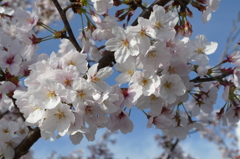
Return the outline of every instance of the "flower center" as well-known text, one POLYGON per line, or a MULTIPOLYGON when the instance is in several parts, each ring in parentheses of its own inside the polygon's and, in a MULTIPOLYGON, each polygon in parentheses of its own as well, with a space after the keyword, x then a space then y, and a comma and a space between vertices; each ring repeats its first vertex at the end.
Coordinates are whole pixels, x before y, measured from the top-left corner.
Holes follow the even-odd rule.
POLYGON ((169 90, 172 88, 173 84, 168 82, 167 81, 164 85, 164 87, 168 89, 169 90))
POLYGON ((159 100, 158 99, 156 96, 152 94, 150 97, 150 100, 153 101, 159 100))
POLYGON ((6 63, 10 65, 13 63, 14 57, 15 56, 11 56, 7 58, 6 63))
POLYGON ((85 95, 86 95, 83 90, 78 90, 80 91, 77 91, 79 97, 83 99, 84 99, 85 95))
POLYGON ((163 28, 162 22, 160 21, 155 23, 155 27, 158 29, 163 28))
POLYGON ((147 85, 149 80, 145 78, 143 78, 141 82, 143 85, 143 86, 147 85))
POLYGON ((169 67, 168 72, 171 74, 175 74, 176 72, 176 68, 174 67, 169 67))
POLYGON ((68 79, 65 79, 64 83, 66 87, 67 86, 71 86, 71 84, 72 80, 68 79))
POLYGON ((3 133, 8 133, 10 131, 7 129, 3 129, 3 133))
POLYGON ((203 51, 205 50, 201 48, 199 48, 195 51, 199 54, 205 54, 203 51))
POLYGON ((75 67, 75 63, 72 59, 70 62, 69 60, 69 65, 74 65, 75 67))
POLYGON ((128 40, 123 40, 122 43, 123 43, 123 47, 128 47, 129 45, 129 44, 128 40))
POLYGON ((95 75, 91 77, 91 81, 94 83, 95 83, 101 80, 102 79, 100 79, 95 75))
POLYGON ((156 51, 149 51, 147 55, 148 58, 155 58, 157 55, 156 51))
POLYGON ((128 69, 127 74, 131 75, 135 72, 133 70, 129 70, 128 69))
POLYGON ((61 112, 59 109, 58 112, 55 114, 54 115, 59 121, 60 119, 65 118, 64 112, 61 112))
POLYGON ((56 95, 54 91, 48 91, 46 94, 47 97, 52 98, 56 97, 56 95))

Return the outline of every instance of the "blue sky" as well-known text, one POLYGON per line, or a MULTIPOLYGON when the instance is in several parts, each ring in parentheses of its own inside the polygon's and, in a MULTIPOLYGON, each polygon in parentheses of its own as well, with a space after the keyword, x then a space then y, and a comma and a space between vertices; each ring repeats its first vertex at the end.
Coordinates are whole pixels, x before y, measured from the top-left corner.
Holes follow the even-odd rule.
MULTIPOLYGON (((220 5, 218 10, 212 14, 212 19, 206 24, 203 23, 201 19, 201 13, 194 8, 192 9, 193 13, 193 18, 188 18, 193 26, 193 33, 192 38, 195 38, 195 36, 200 34, 204 34, 209 41, 214 41, 218 43, 218 48, 214 54, 210 55, 210 65, 216 65, 222 52, 226 45, 226 40, 232 28, 232 23, 237 17, 239 11, 240 1, 238 0, 221 0, 220 5)), ((112 150, 115 154, 116 159, 123 159, 127 157, 130 159, 151 159, 157 156, 161 151, 157 146, 153 139, 154 135, 161 132, 161 131, 154 128, 148 130, 146 127, 147 122, 144 115, 139 111, 131 111, 131 118, 134 124, 134 128, 133 132, 129 134, 123 135, 119 133, 116 137, 118 142, 112 146, 112 150)), ((40 139, 32 148, 34 151, 34 155, 36 159, 41 159, 45 158, 50 155, 53 150, 57 151, 60 155, 65 155, 69 154, 72 150, 81 149, 85 151, 88 144, 92 144, 83 139, 79 145, 75 146, 73 145, 67 136, 56 140, 54 142, 46 141, 40 139)), ((220 153, 215 145, 209 143, 205 140, 199 137, 198 132, 197 134, 192 135, 185 140, 181 144, 186 152, 190 153, 191 155, 200 159, 207 159, 220 158, 220 153)), ((42 43, 39 47, 38 53, 50 53, 53 51, 57 52, 58 48, 58 40, 54 40, 56 41, 51 41, 42 43)), ((80 17, 76 16, 72 21, 72 26, 73 24, 75 30, 80 29, 81 25, 80 21, 80 17)), ((105 131, 105 129, 99 131, 96 136, 96 139, 100 139, 101 134, 105 131)), ((224 104, 222 100, 218 100, 216 106, 224 104)), ((39 35, 48 35, 48 32, 45 32, 39 35)), ((240 36, 236 39, 240 41, 240 36)), ((53 24, 52 26, 54 29, 55 27, 53 24)), ((221 91, 219 94, 221 98, 221 91)), ((110 78, 109 81, 113 81, 110 78)))

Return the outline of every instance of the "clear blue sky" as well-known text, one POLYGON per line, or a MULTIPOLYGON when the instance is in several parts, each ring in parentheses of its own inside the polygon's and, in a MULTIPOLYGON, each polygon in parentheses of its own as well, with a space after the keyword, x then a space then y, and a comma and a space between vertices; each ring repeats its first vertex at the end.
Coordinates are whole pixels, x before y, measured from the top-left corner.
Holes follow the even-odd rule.
MULTIPOLYGON (((218 48, 214 54, 210 56, 210 65, 216 65, 221 54, 226 45, 226 40, 232 28, 232 22, 236 19, 238 12, 240 9, 240 0, 221 0, 220 5, 218 10, 212 14, 212 19, 206 24, 203 23, 201 19, 201 14, 194 7, 193 11, 192 9, 194 17, 190 19, 191 23, 193 26, 193 33, 192 38, 195 38, 196 35, 202 34, 206 35, 208 41, 214 41, 218 43, 218 48)), ((114 150, 116 159, 122 159, 128 157, 131 159, 139 158, 137 159, 144 159, 156 157, 160 153, 160 149, 156 147, 156 143, 152 140, 155 133, 160 133, 160 130, 154 129, 147 129, 146 126, 147 121, 142 113, 137 111, 132 111, 131 118, 134 123, 134 129, 132 133, 125 135, 121 135, 119 132, 118 139, 116 145, 114 145, 112 150, 114 150)), ((50 155, 53 150, 57 151, 59 154, 66 155, 73 150, 80 149, 84 149, 86 152, 86 147, 89 143, 84 139, 79 145, 75 146, 69 140, 68 136, 66 136, 53 142, 40 140, 33 146, 34 153, 35 159, 41 159, 45 158, 50 155)), ((216 146, 213 145, 200 138, 198 134, 195 134, 185 140, 182 144, 185 151, 190 153, 192 156, 197 157, 197 156, 201 159, 207 159, 220 158, 220 154, 217 150, 216 146), (207 151, 209 153, 202 153, 207 151)), ((57 52, 58 48, 57 40, 53 41, 46 42, 40 45, 39 53, 50 53, 53 51, 57 52)), ((80 29, 80 19, 77 15, 72 21, 71 25, 74 25, 74 29, 80 29)), ((98 133, 96 139, 100 138, 103 131, 98 131, 101 133, 98 133)), ((218 100, 217 104, 223 104, 221 100, 218 100)), ((240 37, 236 39, 240 40, 240 37)), ((108 80, 112 82, 112 79, 108 80)), ((54 25, 51 26, 54 28, 54 25)))

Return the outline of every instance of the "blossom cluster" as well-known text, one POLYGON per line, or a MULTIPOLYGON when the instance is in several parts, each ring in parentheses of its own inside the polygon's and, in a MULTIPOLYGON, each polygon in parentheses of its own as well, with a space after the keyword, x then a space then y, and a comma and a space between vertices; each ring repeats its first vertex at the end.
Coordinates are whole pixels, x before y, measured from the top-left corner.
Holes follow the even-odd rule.
POLYGON ((28 129, 24 122, 22 120, 14 121, 10 121, 12 120, 7 121, 7 119, 3 118, 1 119, 0 120, 0 154, 4 154, 2 155, 6 158, 13 158, 14 154, 14 148, 20 144, 23 139, 27 136, 29 130, 28 129))
MULTIPOLYGON (((67 39, 63 40, 58 53, 53 52, 49 55, 45 54, 36 55, 37 45, 40 41, 32 29, 38 24, 41 13, 35 3, 32 12, 19 8, 15 10, 2 7, 0 11, 4 18, 0 19, 0 57, 1 77, 2 81, 0 87, 1 99, 0 103, 1 111, 11 111, 17 108, 25 120, 25 124, 31 128, 40 127, 41 138, 53 140, 68 134, 73 144, 79 144, 84 136, 90 141, 94 141, 97 130, 105 127, 113 132, 119 130, 124 134, 132 132, 134 125, 130 118, 130 109, 135 106, 146 115, 147 127, 155 126, 170 137, 177 137, 184 140, 191 129, 203 129, 202 123, 196 121, 196 117, 202 113, 211 114, 217 98, 217 94, 220 84, 226 88, 223 97, 229 104, 224 106, 218 114, 219 118, 223 119, 224 123, 236 123, 239 119, 238 113, 239 107, 239 100, 236 96, 239 85, 239 66, 239 51, 232 53, 223 63, 229 62, 236 65, 236 69, 220 69, 221 73, 234 75, 225 81, 220 80, 215 83, 209 82, 196 82, 190 79, 190 73, 195 72, 199 78, 212 77, 214 69, 208 69, 209 60, 208 56, 216 51, 218 44, 214 42, 208 42, 204 35, 198 35, 193 39, 182 37, 176 31, 176 26, 179 21, 177 9, 168 10, 158 5, 153 6, 151 14, 149 18, 138 17, 138 25, 122 27, 115 18, 108 14, 108 10, 114 5, 113 0, 92 0, 95 11, 91 10, 91 22, 94 27, 90 25, 82 30, 80 37, 82 48, 80 53, 67 39), (106 52, 114 56, 114 67, 119 73, 115 80, 118 84, 111 86, 104 80, 113 74, 113 68, 108 66, 103 68, 99 67, 99 61, 106 52), (106 50, 102 51, 96 46, 94 41, 104 41, 106 50), (25 76, 24 85, 20 85, 20 79, 25 76), (10 25, 13 30, 9 30, 10 25), (127 84, 127 88, 122 87, 127 84)), ((10 140, 15 139, 19 126, 1 119, 3 125, 13 125, 6 141, 0 136, 1 145, 7 144, 10 140)), ((208 1, 203 13, 204 22, 210 20, 210 13, 216 10, 219 1, 208 1)), ((10 148, 17 147, 11 143, 10 148)), ((81 7, 85 5, 85 1, 81 3, 81 7)), ((13 155, 12 149, 7 151, 13 155)), ((4 153, 5 158, 10 158, 4 153)), ((6 147, 0 149, 5 151, 6 147)))

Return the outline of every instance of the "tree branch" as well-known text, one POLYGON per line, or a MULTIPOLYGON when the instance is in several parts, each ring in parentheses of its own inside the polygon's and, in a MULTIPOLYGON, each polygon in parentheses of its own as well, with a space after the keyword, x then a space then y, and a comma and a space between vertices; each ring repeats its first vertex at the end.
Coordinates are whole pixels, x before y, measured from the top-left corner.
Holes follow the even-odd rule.
POLYGON ((177 145, 179 141, 179 139, 176 139, 175 143, 173 144, 170 150, 170 152, 167 158, 168 159, 172 158, 171 157, 171 153, 173 152, 177 145))
POLYGON ((4 117, 3 116, 9 113, 9 110, 5 111, 4 113, 0 114, 0 119, 4 117))
POLYGON ((80 51, 82 50, 75 38, 70 25, 68 21, 66 15, 66 11, 68 10, 63 10, 57 0, 52 0, 52 1, 56 7, 60 15, 65 26, 69 36, 69 39, 74 46, 78 52, 82 52, 80 51))
POLYGON ((227 74, 222 74, 218 76, 212 77, 200 78, 199 76, 189 81, 192 82, 197 83, 201 82, 205 82, 218 81, 222 81, 222 79, 230 75, 232 73, 225 73, 227 74))
POLYGON ((40 130, 37 126, 35 129, 29 131, 28 135, 25 138, 15 149, 15 154, 14 159, 18 159, 22 156, 28 153, 29 150, 35 142, 39 139, 41 135, 40 134, 40 130))

